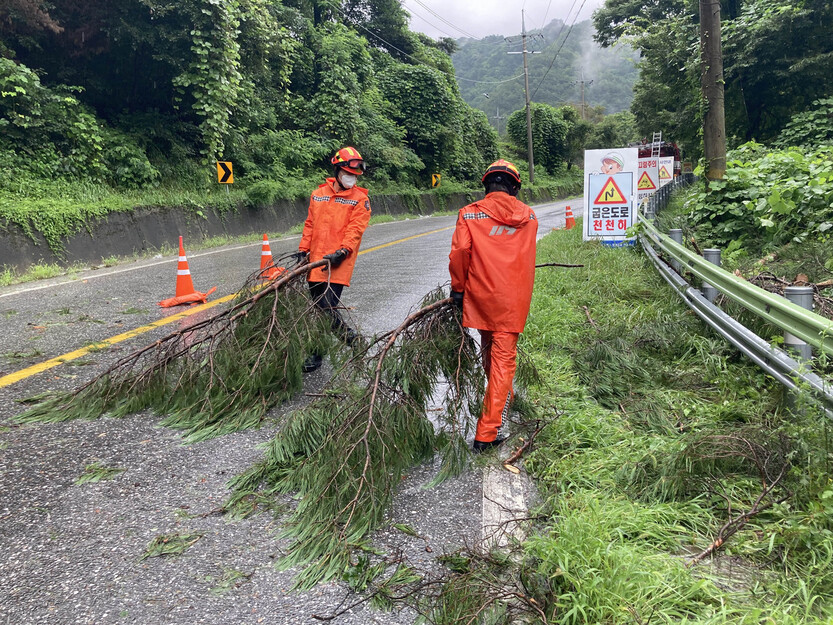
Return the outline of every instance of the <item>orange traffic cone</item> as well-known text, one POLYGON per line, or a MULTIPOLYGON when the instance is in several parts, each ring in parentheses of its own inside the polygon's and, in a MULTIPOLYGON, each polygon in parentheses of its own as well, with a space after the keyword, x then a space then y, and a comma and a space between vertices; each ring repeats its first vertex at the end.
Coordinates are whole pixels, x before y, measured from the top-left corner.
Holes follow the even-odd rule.
POLYGON ((575 225, 575 221, 569 204, 566 208, 565 217, 565 229, 567 230, 572 229, 575 225))
POLYGON ((284 267, 277 267, 273 265, 273 259, 267 234, 263 234, 263 240, 261 254, 260 272, 259 277, 268 280, 273 280, 286 271, 284 267))
POLYGON ((184 304, 197 303, 206 303, 208 296, 216 290, 214 286, 206 293, 197 292, 194 288, 183 245, 182 236, 179 236, 179 259, 177 271, 177 275, 175 297, 158 302, 161 307, 170 307, 184 304))

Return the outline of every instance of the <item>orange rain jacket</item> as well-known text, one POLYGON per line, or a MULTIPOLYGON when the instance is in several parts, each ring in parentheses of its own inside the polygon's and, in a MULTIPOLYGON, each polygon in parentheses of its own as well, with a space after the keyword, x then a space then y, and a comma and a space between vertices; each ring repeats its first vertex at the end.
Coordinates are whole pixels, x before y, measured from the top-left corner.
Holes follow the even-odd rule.
POLYGON ((452 242, 449 267, 452 290, 464 292, 463 323, 467 327, 483 330, 523 333, 531 301, 535 271, 537 221, 534 211, 518 199, 506 193, 498 191, 490 193, 482 200, 469 205, 460 210, 452 242))
POLYGON ((337 192, 334 189, 335 178, 330 177, 311 194, 308 216, 305 222, 299 249, 310 253, 310 262, 317 261, 341 248, 346 248, 350 253, 340 265, 330 271, 326 266, 311 270, 308 277, 309 282, 329 282, 349 286, 363 234, 369 223, 371 212, 367 189, 356 186, 350 189, 337 192))

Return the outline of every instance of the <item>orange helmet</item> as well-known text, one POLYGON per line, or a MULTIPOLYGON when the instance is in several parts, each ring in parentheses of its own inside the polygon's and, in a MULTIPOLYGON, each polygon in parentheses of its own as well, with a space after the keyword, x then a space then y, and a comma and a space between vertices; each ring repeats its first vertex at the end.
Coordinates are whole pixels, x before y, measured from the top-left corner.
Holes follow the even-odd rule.
POLYGON ((521 184, 521 180, 519 172, 516 166, 510 162, 503 159, 499 159, 493 163, 488 167, 481 180, 481 181, 485 183, 487 177, 493 174, 501 173, 505 173, 516 182, 519 187, 521 184))
POLYGON ((335 167, 344 169, 350 173, 357 175, 362 175, 366 168, 364 161, 360 153, 353 147, 348 146, 340 149, 332 158, 331 162, 335 167))

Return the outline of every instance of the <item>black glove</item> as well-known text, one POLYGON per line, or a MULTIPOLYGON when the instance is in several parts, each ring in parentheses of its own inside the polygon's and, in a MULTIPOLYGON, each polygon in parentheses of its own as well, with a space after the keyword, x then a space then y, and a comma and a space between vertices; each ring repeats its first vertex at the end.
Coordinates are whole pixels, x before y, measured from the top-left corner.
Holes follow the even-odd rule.
POLYGON ((309 259, 309 252, 307 251, 300 250, 289 257, 296 263, 300 265, 308 263, 309 259))
POLYGON ((463 307, 464 292, 455 291, 451 290, 451 297, 453 301, 453 304, 461 308, 463 307))
POLYGON ((329 260, 331 264, 332 268, 336 268, 346 259, 349 254, 349 250, 342 248, 332 253, 324 256, 323 257, 324 260, 329 260))

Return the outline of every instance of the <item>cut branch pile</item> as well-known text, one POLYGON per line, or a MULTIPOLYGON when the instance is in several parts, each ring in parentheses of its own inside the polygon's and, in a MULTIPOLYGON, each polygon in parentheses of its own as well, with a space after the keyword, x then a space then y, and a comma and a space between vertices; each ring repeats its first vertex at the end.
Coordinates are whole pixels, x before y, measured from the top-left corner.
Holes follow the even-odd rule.
POLYGON ((728 539, 743 529, 752 518, 775 505, 782 503, 792 496, 792 492, 785 487, 783 481, 790 467, 788 441, 783 437, 773 437, 751 430, 745 431, 741 430, 731 433, 710 435, 699 438, 686 452, 693 461, 737 461, 740 467, 753 467, 761 484, 761 492, 745 512, 737 512, 733 509, 732 498, 722 492, 717 479, 709 490, 725 500, 729 518, 719 530, 713 542, 689 560, 688 566, 696 564, 708 557, 712 556, 723 547, 728 539))
POLYGON ((428 296, 423 307, 408 317, 398 328, 376 339, 378 349, 364 359, 363 366, 342 368, 330 384, 324 397, 291 414, 284 426, 271 441, 262 460, 232 482, 233 494, 226 507, 232 509, 239 505, 247 508, 247 499, 286 493, 298 493, 299 503, 291 517, 286 535, 296 539, 281 564, 305 568, 296 583, 305 588, 340 575, 349 567, 351 549, 362 545, 370 531, 381 523, 396 488, 408 468, 440 452, 443 464, 435 482, 458 473, 467 465, 468 452, 465 440, 473 425, 483 393, 483 377, 478 365, 476 342, 464 332, 458 310, 440 289, 428 296), (438 382, 446 381, 441 411, 428 411, 429 405, 436 396, 438 382))
POLYGON ((784 296, 786 287, 796 285, 813 287, 814 312, 827 318, 833 318, 833 298, 822 295, 820 290, 830 286, 829 282, 812 283, 805 280, 797 280, 794 282, 789 281, 770 272, 763 272, 747 279, 749 282, 766 290, 773 293, 784 296))
POLYGON ((93 419, 104 415, 119 417, 147 409, 165 417, 163 425, 185 430, 189 441, 196 441, 256 426, 261 422, 269 408, 297 393, 302 387, 302 362, 312 352, 325 353, 335 347, 329 321, 312 303, 304 286, 308 269, 327 263, 319 261, 298 267, 263 286, 256 274, 249 278, 232 306, 221 312, 170 334, 122 358, 97 377, 73 391, 39 396, 35 406, 17 418, 21 422, 47 421, 54 422, 80 418, 93 419))

